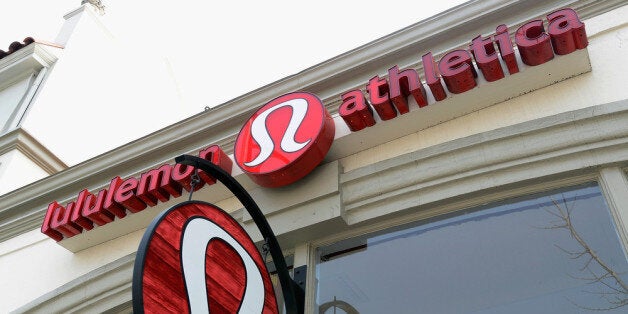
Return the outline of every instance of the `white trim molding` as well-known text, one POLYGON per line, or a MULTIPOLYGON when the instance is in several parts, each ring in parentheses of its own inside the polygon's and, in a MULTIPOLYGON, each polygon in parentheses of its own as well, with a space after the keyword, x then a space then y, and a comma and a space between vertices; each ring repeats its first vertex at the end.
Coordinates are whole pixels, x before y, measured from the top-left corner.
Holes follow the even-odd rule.
MULTIPOLYGON (((534 120, 459 139, 353 170, 343 174, 341 180, 343 203, 349 224, 356 224, 388 214, 399 214, 409 210, 415 211, 434 206, 443 202, 455 203, 454 199, 459 199, 471 194, 498 189, 507 190, 509 186, 521 186, 534 182, 550 181, 557 177, 586 175, 591 180, 596 180, 597 168, 615 164, 628 165, 628 104, 628 100, 586 108, 534 120), (395 182, 391 184, 382 185, 377 182, 395 182)), ((485 197, 479 203, 488 201, 485 197)), ((509 197, 504 194, 500 198, 509 197)))
POLYGON ((600 185, 605 194, 605 198, 612 213, 618 229, 618 233, 623 243, 624 248, 628 248, 628 182, 625 170, 617 166, 611 165, 611 166, 600 169, 599 178, 600 185))
POLYGON ((29 74, 39 72, 43 67, 48 68, 52 67, 58 58, 56 50, 62 48, 58 46, 43 44, 35 42, 18 50, 6 57, 0 60, 0 89, 15 82, 15 80, 24 77, 25 73, 29 74))
POLYGON ((0 136, 0 156, 12 150, 18 150, 50 175, 57 173, 68 168, 66 164, 34 138, 25 129, 19 128, 0 136))

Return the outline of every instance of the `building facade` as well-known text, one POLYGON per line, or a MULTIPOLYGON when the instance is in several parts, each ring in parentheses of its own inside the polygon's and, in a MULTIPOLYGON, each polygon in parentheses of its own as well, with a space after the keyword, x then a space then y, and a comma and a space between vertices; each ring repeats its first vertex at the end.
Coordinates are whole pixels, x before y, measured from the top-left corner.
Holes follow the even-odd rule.
MULTIPOLYGON (((144 174, 164 166, 174 168, 174 157, 184 154, 197 156, 216 144, 233 160, 232 173, 259 205, 271 225, 292 268, 304 272, 305 313, 584 313, 601 309, 620 314, 628 308, 628 266, 626 250, 628 243, 628 103, 627 74, 628 8, 623 1, 471 1, 300 72, 81 163, 0 195, 0 244, 1 312, 34 313, 92 312, 125 313, 132 312, 132 278, 137 249, 146 228, 157 214, 187 199, 187 192, 121 214, 90 230, 69 230, 63 223, 51 224, 57 209, 79 201, 83 189, 95 194, 112 188, 114 180, 140 180, 144 174), (317 95, 331 114, 335 128, 333 144, 322 161, 311 173, 283 187, 269 188, 258 185, 234 163, 234 143, 244 124, 258 108, 279 96, 297 91, 317 95), (422 81, 414 87, 406 69, 415 70, 422 81)), ((226 188, 216 183, 195 191, 191 198, 215 204, 237 219, 259 245, 263 240, 250 215, 226 188)))

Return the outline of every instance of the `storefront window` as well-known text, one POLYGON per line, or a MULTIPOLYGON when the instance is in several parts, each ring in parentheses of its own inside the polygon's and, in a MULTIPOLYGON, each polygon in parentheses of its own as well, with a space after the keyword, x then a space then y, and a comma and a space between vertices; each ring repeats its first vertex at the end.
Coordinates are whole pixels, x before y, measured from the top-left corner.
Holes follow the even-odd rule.
POLYGON ((585 313, 597 310, 609 310, 604 313, 625 313, 628 309, 628 263, 610 214, 597 184, 587 184, 492 204, 423 222, 404 226, 319 248, 319 261, 317 265, 317 304, 319 313, 570 313, 585 313))

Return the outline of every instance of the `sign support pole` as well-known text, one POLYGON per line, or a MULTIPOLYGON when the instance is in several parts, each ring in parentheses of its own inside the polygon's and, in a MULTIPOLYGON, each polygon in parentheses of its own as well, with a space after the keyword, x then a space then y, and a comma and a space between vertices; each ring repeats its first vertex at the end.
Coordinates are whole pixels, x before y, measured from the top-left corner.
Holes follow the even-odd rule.
POLYGON ((247 210, 269 246, 269 250, 276 268, 282 290, 285 305, 287 313, 292 314, 302 314, 304 311, 304 295, 301 290, 297 298, 297 289, 300 290, 298 286, 290 277, 283 254, 277 239, 273 231, 265 217, 250 195, 232 176, 222 169, 214 164, 204 159, 195 156, 187 155, 182 155, 175 158, 175 162, 179 164, 191 166, 204 171, 222 183, 234 194, 247 210))

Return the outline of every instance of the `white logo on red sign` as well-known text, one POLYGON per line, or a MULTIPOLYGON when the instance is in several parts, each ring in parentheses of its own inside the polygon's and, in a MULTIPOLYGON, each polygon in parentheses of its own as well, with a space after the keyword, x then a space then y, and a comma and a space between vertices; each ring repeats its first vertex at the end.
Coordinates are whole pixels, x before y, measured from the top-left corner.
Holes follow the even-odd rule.
POLYGON ((235 146, 235 160, 242 170, 255 182, 263 186, 270 187, 282 186, 295 182, 309 173, 321 162, 331 146, 335 132, 335 126, 333 120, 318 97, 310 93, 296 92, 281 96, 269 102, 256 111, 250 119, 246 122, 238 136, 235 146))
POLYGON ((197 217, 189 220, 184 229, 181 250, 181 261, 191 313, 209 313, 209 306, 206 279, 206 254, 205 249, 212 240, 221 240, 225 242, 236 251, 244 265, 246 282, 243 296, 239 308, 238 313, 261 313, 264 305, 264 285, 261 274, 253 259, 242 245, 231 235, 215 223, 204 218, 197 217))
POLYGON ((267 314, 278 313, 278 309, 272 283, 264 262, 257 248, 243 228, 231 216, 214 205, 196 201, 179 204, 163 213, 151 223, 140 244, 136 259, 133 278, 133 297, 134 313, 260 313, 267 314))
POLYGON ((261 150, 255 159, 249 162, 245 162, 244 165, 250 167, 254 167, 266 161, 272 154, 275 149, 274 143, 266 126, 269 115, 279 109, 286 107, 291 107, 292 113, 287 128, 281 139, 280 147, 283 152, 290 153, 297 152, 304 148, 312 139, 307 139, 305 142, 299 143, 294 138, 298 129, 301 125, 308 111, 308 104, 306 100, 301 98, 296 98, 270 107, 264 111, 258 116, 252 120, 251 129, 251 138, 260 145, 261 150))

